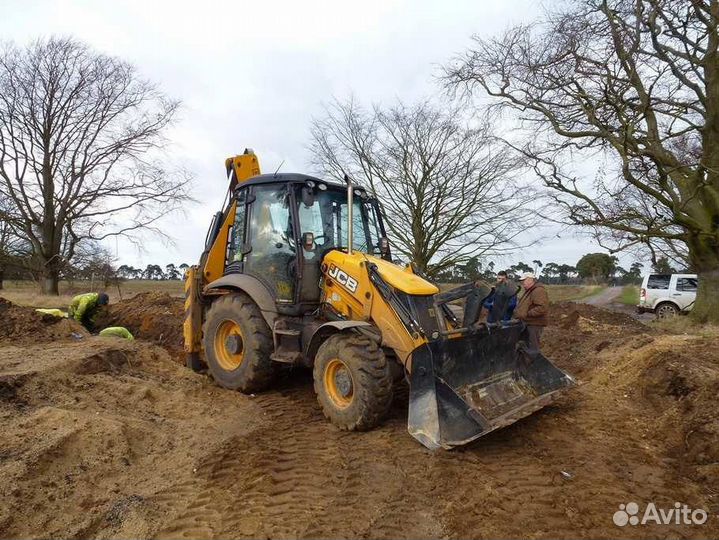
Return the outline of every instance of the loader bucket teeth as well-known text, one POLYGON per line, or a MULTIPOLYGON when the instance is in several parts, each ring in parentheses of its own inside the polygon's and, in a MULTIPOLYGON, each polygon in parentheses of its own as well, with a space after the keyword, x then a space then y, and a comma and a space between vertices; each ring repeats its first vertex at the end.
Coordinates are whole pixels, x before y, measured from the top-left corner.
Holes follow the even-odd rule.
POLYGON ((549 404, 557 392, 575 384, 573 379, 540 354, 531 358, 524 350, 522 338, 523 323, 501 326, 481 326, 476 332, 455 338, 434 340, 414 350, 411 357, 410 394, 408 432, 429 449, 443 448, 447 449, 467 443, 502 427, 509 425, 549 404))

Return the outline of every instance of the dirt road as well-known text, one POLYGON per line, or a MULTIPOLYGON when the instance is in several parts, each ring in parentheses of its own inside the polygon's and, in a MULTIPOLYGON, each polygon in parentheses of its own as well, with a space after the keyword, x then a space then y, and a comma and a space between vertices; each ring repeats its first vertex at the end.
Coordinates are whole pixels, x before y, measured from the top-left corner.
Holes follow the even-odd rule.
POLYGON ((599 307, 616 312, 628 315, 635 319, 646 323, 655 319, 655 315, 651 312, 643 313, 636 312, 636 306, 623 304, 618 301, 619 297, 622 292, 622 287, 607 287, 598 294, 581 300, 579 302, 599 307))
POLYGON ((596 306, 606 306, 611 304, 618 298, 621 293, 622 289, 621 287, 606 287, 597 294, 580 301, 583 303, 596 306))
MULTIPOLYGON (((719 385, 719 364, 711 350, 717 341, 694 336, 655 335, 631 318, 568 302, 554 309, 557 324, 546 331, 546 352, 582 383, 549 408, 506 429, 494 433, 461 450, 429 452, 406 433, 406 388, 399 387, 390 417, 381 428, 367 433, 341 433, 323 419, 315 400, 308 371, 286 371, 272 391, 254 397, 221 390, 206 377, 189 373, 164 349, 145 341, 132 343, 114 338, 72 337, 59 331, 33 338, 41 330, 15 330, 12 338, 0 331, 0 478, 4 496, 0 504, 0 537, 187 538, 353 538, 618 537, 639 538, 660 537, 707 538, 719 536, 717 486, 719 482, 719 423, 715 403, 719 385), (632 501, 671 508, 676 500, 713 514, 705 525, 651 525, 618 527, 611 521, 620 504, 632 501)), ((169 341, 149 331, 145 338, 169 341)))

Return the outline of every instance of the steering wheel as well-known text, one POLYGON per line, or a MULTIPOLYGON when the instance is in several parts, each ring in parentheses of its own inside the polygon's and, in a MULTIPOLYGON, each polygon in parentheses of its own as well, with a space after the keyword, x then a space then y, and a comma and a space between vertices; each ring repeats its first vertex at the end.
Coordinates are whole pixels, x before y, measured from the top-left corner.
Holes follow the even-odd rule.
POLYGON ((323 247, 325 243, 327 238, 327 235, 318 235, 320 236, 315 236, 313 239, 313 244, 315 247, 318 246, 318 242, 316 242, 320 239, 323 239, 322 245, 323 247))

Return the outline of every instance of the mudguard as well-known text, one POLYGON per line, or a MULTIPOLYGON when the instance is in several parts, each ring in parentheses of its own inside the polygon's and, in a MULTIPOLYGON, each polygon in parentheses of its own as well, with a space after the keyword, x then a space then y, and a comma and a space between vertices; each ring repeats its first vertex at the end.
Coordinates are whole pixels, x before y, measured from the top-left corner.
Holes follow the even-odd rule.
POLYGON ((415 349, 411 354, 410 397, 408 421, 408 432, 429 449, 450 448, 467 443, 529 415, 550 403, 557 392, 575 384, 573 378, 555 366, 541 354, 531 355, 525 351, 522 336, 525 327, 523 323, 516 322, 512 324, 479 326, 475 332, 458 337, 437 339, 415 349))

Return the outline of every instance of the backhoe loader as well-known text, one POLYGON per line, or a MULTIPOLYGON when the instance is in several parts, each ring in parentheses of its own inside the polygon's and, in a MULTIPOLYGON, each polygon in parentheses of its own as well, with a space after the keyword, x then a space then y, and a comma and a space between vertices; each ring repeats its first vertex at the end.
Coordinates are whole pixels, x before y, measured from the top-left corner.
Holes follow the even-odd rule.
POLYGON ((369 430, 381 422, 391 405, 394 381, 405 377, 409 384, 408 432, 429 449, 458 447, 544 407, 558 391, 572 385, 574 380, 541 355, 529 355, 523 348, 523 323, 516 321, 495 324, 479 323, 477 306, 492 292, 495 319, 500 321, 510 295, 469 284, 444 293, 410 267, 393 265, 380 204, 366 190, 347 179, 344 185, 301 174, 260 174, 259 158, 250 150, 225 161, 229 187, 222 210, 214 215, 199 264, 186 271, 184 335, 188 366, 197 371, 206 369, 221 387, 248 393, 268 389, 281 363, 312 367, 314 387, 323 415, 343 430, 369 430), (475 307, 459 316, 448 304, 463 297, 473 297, 475 307))

